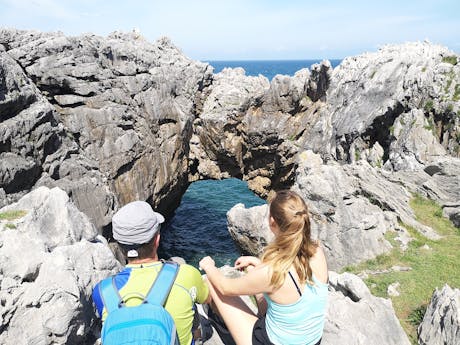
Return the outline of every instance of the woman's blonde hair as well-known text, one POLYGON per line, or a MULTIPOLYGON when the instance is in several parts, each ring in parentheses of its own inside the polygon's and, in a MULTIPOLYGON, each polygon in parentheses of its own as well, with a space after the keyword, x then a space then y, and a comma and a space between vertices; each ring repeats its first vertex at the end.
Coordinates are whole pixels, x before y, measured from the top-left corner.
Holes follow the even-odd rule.
POLYGON ((312 285, 312 271, 308 260, 314 255, 318 246, 318 242, 311 239, 310 223, 310 219, 307 205, 304 201, 297 193, 287 190, 283 190, 277 192, 273 199, 271 200, 269 208, 271 216, 279 227, 279 234, 275 237, 274 241, 267 246, 262 257, 262 261, 270 266, 272 270, 271 283, 272 287, 278 288, 283 284, 287 273, 293 264, 301 284, 307 282, 312 285))

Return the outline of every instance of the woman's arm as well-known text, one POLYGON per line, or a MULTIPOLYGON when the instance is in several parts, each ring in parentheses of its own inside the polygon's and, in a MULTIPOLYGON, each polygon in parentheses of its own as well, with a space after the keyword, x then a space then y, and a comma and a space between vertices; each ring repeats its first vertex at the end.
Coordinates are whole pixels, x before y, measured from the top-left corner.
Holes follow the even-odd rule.
POLYGON ((265 292, 272 292, 272 288, 270 285, 270 274, 268 266, 264 265, 260 265, 251 270, 245 275, 238 278, 226 278, 215 266, 214 260, 208 256, 202 259, 199 264, 202 269, 206 272, 208 281, 222 294, 227 296, 244 295, 254 295, 265 292))

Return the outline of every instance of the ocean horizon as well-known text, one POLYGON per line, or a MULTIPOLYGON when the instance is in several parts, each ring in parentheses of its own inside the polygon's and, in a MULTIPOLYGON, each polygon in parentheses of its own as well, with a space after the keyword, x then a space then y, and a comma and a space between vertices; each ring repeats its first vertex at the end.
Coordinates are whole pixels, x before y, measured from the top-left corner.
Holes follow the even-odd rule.
MULTIPOLYGON (((208 60, 202 61, 210 64, 214 69, 214 73, 219 73, 225 68, 235 68, 240 67, 244 69, 247 76, 257 76, 260 74, 266 77, 270 80, 272 80, 274 76, 278 74, 292 76, 298 71, 305 68, 311 70, 311 66, 327 59, 316 59, 294 60, 269 60, 208 60)), ((337 67, 344 59, 329 59, 330 62, 333 68, 337 67)))

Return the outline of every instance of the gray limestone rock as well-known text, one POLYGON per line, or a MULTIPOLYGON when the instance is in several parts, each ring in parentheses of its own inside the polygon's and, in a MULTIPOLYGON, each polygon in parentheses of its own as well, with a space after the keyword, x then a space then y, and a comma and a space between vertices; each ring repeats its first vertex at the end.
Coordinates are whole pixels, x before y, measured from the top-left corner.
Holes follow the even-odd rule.
MULTIPOLYGON (((16 202, 28 192, 41 186, 58 187, 66 192, 79 210, 89 217, 82 232, 59 223, 56 216, 67 219, 68 215, 48 204, 55 215, 42 211, 50 219, 25 231, 21 222, 2 223, 2 255, 9 264, 2 272, 2 291, 9 291, 6 313, 2 311, 1 338, 21 336, 14 320, 20 320, 26 288, 44 274, 48 258, 72 261, 77 246, 91 246, 98 231, 110 236, 110 217, 120 206, 135 199, 146 200, 162 213, 171 214, 191 180, 234 177, 245 180, 253 191, 264 197, 276 189, 293 188, 307 200, 311 210, 314 236, 322 241, 332 269, 374 257, 391 249, 383 234, 394 229, 407 243, 408 237, 397 221, 412 226, 429 238, 439 238, 433 230, 417 222, 408 203, 413 191, 432 198, 441 204, 444 215, 459 225, 460 166, 459 161, 460 106, 457 87, 460 83, 460 64, 451 63, 457 56, 446 48, 424 42, 382 47, 378 52, 347 58, 334 70, 327 61, 297 72, 293 77, 277 75, 270 83, 264 76, 248 77, 242 69, 228 69, 214 75, 210 65, 189 59, 165 37, 151 44, 138 33, 114 33, 105 38, 90 34, 70 38, 63 34, 0 29, 0 207, 16 202), (21 260, 15 254, 19 249, 29 253, 30 260, 21 260)), ((255 211, 237 206, 228 213, 230 231, 245 250, 257 254, 269 239, 265 222, 267 205, 255 211)), ((34 330, 24 342, 41 343, 42 334, 50 334, 53 342, 72 341, 88 334, 87 327, 56 311, 57 319, 67 320, 67 326, 58 325, 55 318, 42 319, 50 331, 34 330)), ((74 306, 79 304, 65 293, 56 300, 58 305, 74 306)), ((71 214, 78 214, 62 194, 58 199, 71 214)), ((36 290, 46 300, 54 298, 45 290, 36 290)), ((371 338, 359 335, 355 343, 360 344, 371 338)), ((38 297, 28 292, 35 309, 38 297)), ((25 200, 47 204, 28 195, 25 200)))
POLYGON ((91 343, 91 339, 95 339, 98 328, 91 299, 92 288, 98 281, 115 272, 120 268, 105 240, 101 241, 94 226, 85 215, 78 210, 64 191, 56 188, 39 187, 16 202, 1 209, 0 213, 23 211, 17 218, 5 222, 0 220, 0 298, 2 302, 0 309, 0 343, 5 344, 62 344, 91 343))
MULTIPOLYGON (((418 137, 428 135, 423 131, 424 127, 433 132, 437 142, 454 155, 458 155, 456 134, 459 129, 459 121, 455 115, 459 108, 459 104, 451 85, 460 81, 460 66, 446 63, 444 58, 456 55, 446 48, 425 42, 421 42, 382 47, 377 53, 368 53, 355 57, 346 58, 332 73, 331 83, 327 93, 328 111, 331 115, 334 132, 331 140, 336 143, 339 152, 338 159, 350 160, 349 149, 356 140, 362 140, 367 144, 361 150, 368 148, 376 141, 385 149, 385 162, 391 152, 396 155, 423 157, 428 144, 418 137), (408 132, 414 125, 414 119, 417 130, 411 134, 412 138, 406 141, 405 151, 392 144, 397 127, 406 127, 398 131, 408 132), (415 109, 426 119, 398 118, 403 114, 415 109), (410 147, 406 147, 410 140, 410 147)), ((439 148, 435 144, 433 153, 438 154, 439 148)), ((429 142, 433 142, 433 138, 429 138, 429 142)))
POLYGON ((429 305, 425 313, 422 323, 419 325, 418 329, 419 345, 429 345, 460 344, 460 290, 450 288, 447 284, 441 289, 436 289, 433 294, 429 305))
POLYGON ((228 230, 233 239, 244 253, 248 253, 255 256, 260 256, 262 249, 270 242, 273 237, 273 234, 268 225, 268 208, 266 205, 253 207, 249 209, 246 209, 243 204, 237 204, 228 211, 227 214, 228 230))
POLYGON ((188 59, 165 37, 151 44, 136 33, 114 33, 106 38, 90 35, 68 37, 60 33, 42 33, 2 29, 0 33, 0 40, 7 49, 2 54, 5 71, 3 84, 8 97, 2 104, 4 109, 13 109, 6 122, 3 114, 0 129, 0 152, 15 153, 6 157, 11 164, 0 167, 1 186, 9 195, 13 192, 26 192, 37 185, 58 186, 68 192, 81 210, 85 212, 100 229, 108 225, 112 214, 119 206, 135 199, 148 200, 164 213, 171 213, 188 185, 188 163, 189 139, 192 133, 192 123, 196 114, 202 107, 201 93, 211 77, 211 69, 209 65, 188 59), (38 128, 36 141, 16 134, 21 126, 20 119, 24 117, 35 119, 41 114, 42 129, 38 128), (32 149, 39 144, 44 148, 31 155, 21 151, 20 158, 16 152, 15 142, 27 144, 32 149), (48 112, 28 106, 32 101, 45 108, 48 112), (26 87, 21 87, 22 95, 15 91, 18 83, 25 83, 26 87), (25 174, 33 177, 26 182, 25 174), (27 113, 18 113, 23 107, 27 113))
POLYGON ((378 345, 382 344, 409 345, 410 341, 404 332, 395 314, 390 300, 376 297, 371 294, 362 280, 356 276, 348 273, 339 274, 330 271, 330 291, 324 332, 321 344, 334 345, 340 343, 354 345, 378 345))
MULTIPOLYGON (((320 240, 325 250, 330 268, 336 269, 368 259, 389 251, 392 247, 383 236, 388 230, 401 231, 398 218, 404 223, 413 227, 429 238, 436 239, 440 237, 432 229, 418 222, 409 204, 411 196, 402 186, 387 179, 385 172, 374 169, 365 161, 349 165, 342 165, 335 163, 324 164, 320 156, 306 150, 297 156, 298 165, 295 183, 292 189, 300 194, 309 206, 312 222, 312 236, 320 240)), ((233 207, 227 215, 230 233, 242 250, 258 256, 264 244, 270 241, 271 235, 267 223, 268 206, 261 206, 245 209, 241 204, 233 207)))

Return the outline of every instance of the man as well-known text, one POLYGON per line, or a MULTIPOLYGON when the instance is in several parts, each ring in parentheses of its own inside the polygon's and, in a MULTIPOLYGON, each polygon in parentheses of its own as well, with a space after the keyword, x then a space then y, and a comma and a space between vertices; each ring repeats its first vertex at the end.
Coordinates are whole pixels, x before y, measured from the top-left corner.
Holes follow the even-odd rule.
MULTIPOLYGON (((159 259, 157 252, 160 240, 160 225, 164 222, 164 218, 160 213, 154 212, 148 203, 141 201, 134 201, 121 208, 112 218, 113 237, 119 244, 127 258, 128 263, 124 269, 113 277, 115 284, 127 307, 138 305, 142 302, 138 295, 146 296, 163 264, 159 259)), ((199 271, 191 265, 181 264, 164 308, 169 312, 174 320, 181 345, 187 345, 192 344, 194 328, 195 303, 209 303, 211 299, 207 285, 203 280, 199 271)), ((105 321, 107 314, 100 292, 100 282, 93 288, 93 299, 98 313, 105 321)))

